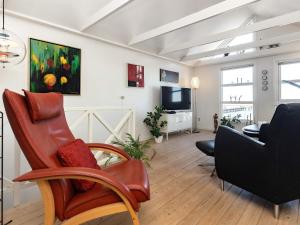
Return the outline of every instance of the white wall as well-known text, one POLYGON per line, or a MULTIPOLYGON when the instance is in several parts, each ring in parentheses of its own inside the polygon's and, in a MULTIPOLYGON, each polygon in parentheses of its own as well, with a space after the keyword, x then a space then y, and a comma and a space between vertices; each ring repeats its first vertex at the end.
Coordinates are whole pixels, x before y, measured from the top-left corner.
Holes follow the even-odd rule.
POLYGON ((213 114, 218 112, 219 118, 221 115, 220 102, 221 68, 252 64, 254 65, 254 111, 255 121, 270 121, 277 105, 278 105, 278 69, 277 62, 282 60, 282 61, 290 59, 300 59, 300 53, 296 53, 294 54, 290 54, 268 57, 260 58, 232 63, 203 66, 194 68, 194 76, 199 76, 200 80, 200 88, 197 92, 197 109, 199 121, 198 119, 198 129, 204 129, 213 130, 213 114), (269 91, 262 91, 262 86, 261 73, 264 69, 268 70, 269 91))
MULTIPOLYGON (((137 122, 137 134, 140 134, 142 139, 146 139, 150 137, 147 129, 144 125, 142 121, 145 116, 147 111, 151 111, 155 105, 159 104, 159 88, 161 84, 159 80, 159 69, 161 68, 180 72, 180 85, 185 86, 189 86, 190 78, 192 71, 189 67, 184 66, 164 60, 100 42, 53 28, 12 17, 6 17, 6 28, 15 32, 21 37, 28 47, 29 43, 29 38, 34 38, 81 48, 82 52, 81 73, 81 96, 65 96, 65 106, 122 106, 120 96, 125 96, 123 106, 132 108, 136 110, 137 122), (127 88, 127 63, 139 64, 145 66, 145 88, 127 88)), ((0 69, 0 90, 2 93, 5 88, 20 92, 22 88, 29 89, 29 58, 27 53, 26 59, 19 65, 4 69, 0 69)), ((7 121, 5 121, 5 144, 5 176, 11 179, 14 177, 14 157, 15 143, 11 129, 7 121)), ((23 159, 22 170, 24 171, 29 169, 25 159, 23 159)), ((1 100, 0 106, 3 111, 3 104, 1 100)))

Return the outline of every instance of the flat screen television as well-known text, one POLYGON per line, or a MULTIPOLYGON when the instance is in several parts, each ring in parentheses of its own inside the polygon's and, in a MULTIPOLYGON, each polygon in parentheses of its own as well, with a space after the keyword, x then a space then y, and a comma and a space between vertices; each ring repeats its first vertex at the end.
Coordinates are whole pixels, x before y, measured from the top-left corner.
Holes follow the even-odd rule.
POLYGON ((189 88, 172 87, 166 86, 161 86, 161 104, 165 110, 190 110, 191 108, 191 89, 189 88))

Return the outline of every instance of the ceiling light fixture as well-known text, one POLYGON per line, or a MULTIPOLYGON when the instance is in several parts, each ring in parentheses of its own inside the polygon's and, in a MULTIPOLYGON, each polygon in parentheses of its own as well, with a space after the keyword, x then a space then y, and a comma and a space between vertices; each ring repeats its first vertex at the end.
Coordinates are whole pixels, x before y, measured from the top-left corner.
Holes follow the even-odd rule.
POLYGON ((266 50, 280 47, 280 44, 278 43, 274 44, 273 44, 261 46, 260 45, 259 50, 266 50))
POLYGON ((5 11, 4 7, 5 3, 4 0, 2 0, 2 29, 0 29, 0 63, 2 63, 4 69, 6 64, 12 64, 16 64, 15 65, 20 63, 24 60, 26 53, 26 47, 24 43, 18 36, 11 32, 5 29, 5 11))

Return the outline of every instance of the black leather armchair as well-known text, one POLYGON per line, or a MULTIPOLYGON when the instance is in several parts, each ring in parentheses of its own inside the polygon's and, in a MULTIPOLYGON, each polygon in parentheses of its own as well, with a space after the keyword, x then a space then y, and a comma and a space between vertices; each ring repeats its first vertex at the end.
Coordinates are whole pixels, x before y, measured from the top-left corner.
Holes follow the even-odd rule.
POLYGON ((266 143, 268 140, 270 135, 269 132, 270 124, 268 123, 264 124, 262 124, 260 128, 259 135, 259 141, 266 143))
POLYGON ((275 217, 278 218, 279 212, 279 204, 280 204, 300 198, 300 104, 288 104, 278 106, 270 124, 263 125, 261 128, 259 142, 238 132, 228 127, 220 126, 216 135, 215 148, 215 161, 217 174, 219 178, 233 184, 257 195, 273 203, 275 212, 275 217))

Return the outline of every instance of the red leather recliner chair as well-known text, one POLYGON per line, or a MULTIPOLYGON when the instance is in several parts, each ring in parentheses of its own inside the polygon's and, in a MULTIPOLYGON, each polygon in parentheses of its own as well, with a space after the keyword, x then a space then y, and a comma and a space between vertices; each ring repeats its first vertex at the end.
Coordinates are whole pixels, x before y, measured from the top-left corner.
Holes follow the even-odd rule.
POLYGON ((137 214, 141 203, 150 199, 149 183, 147 173, 143 164, 141 161, 131 159, 124 151, 111 145, 101 144, 88 144, 90 149, 108 152, 112 152, 119 155, 123 160, 114 166, 101 170, 78 167, 62 167, 56 156, 59 147, 75 140, 67 124, 63 107, 63 96, 59 94, 34 94, 38 97, 32 102, 27 97, 5 89, 3 95, 3 99, 7 115, 16 138, 33 171, 20 176, 14 181, 32 181, 37 182, 43 198, 45 211, 44 225, 54 225, 56 217, 63 222, 62 225, 69 225, 80 224, 93 219, 121 212, 128 211, 132 219, 134 225, 139 225, 137 214), (93 189, 83 193, 78 193, 73 187, 70 179, 82 179, 97 182, 93 189), (52 97, 55 95, 60 95, 59 102, 52 97), (29 108, 29 103, 36 105, 35 109, 29 108), (35 114, 37 121, 32 121, 32 114, 35 114))

